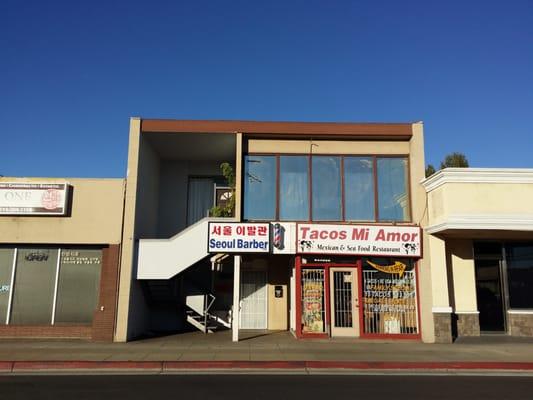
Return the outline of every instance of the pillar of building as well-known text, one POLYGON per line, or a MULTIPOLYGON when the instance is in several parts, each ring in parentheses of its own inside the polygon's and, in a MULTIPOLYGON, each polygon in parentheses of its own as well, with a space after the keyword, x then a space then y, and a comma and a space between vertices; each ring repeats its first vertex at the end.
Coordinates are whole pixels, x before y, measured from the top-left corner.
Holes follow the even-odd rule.
POLYGON ((445 240, 432 235, 429 235, 429 246, 431 265, 432 304, 432 308, 434 327, 435 343, 448 343, 452 342, 452 326, 451 322, 452 312, 449 302, 448 281, 446 261, 446 249, 445 240))
POLYGON ((473 256, 472 241, 464 239, 451 239, 446 241, 446 246, 448 253, 450 262, 453 281, 453 295, 457 325, 457 336, 480 336, 479 318, 479 314, 477 306, 476 291, 475 269, 473 256))
POLYGON ((239 342, 240 303, 240 279, 241 275, 240 272, 241 260, 241 256, 236 255, 234 258, 234 270, 233 293, 233 297, 232 320, 232 342, 239 342))

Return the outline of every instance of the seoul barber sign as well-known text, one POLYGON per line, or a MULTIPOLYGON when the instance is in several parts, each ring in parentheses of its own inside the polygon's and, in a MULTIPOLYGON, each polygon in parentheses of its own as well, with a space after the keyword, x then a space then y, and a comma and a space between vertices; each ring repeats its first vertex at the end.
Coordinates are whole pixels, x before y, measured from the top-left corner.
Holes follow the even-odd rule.
POLYGON ((0 182, 0 215, 65 215, 67 207, 68 187, 68 183, 44 183, 4 182, 0 182))
POLYGON ((208 247, 208 252, 213 253, 268 253, 270 250, 270 224, 266 223, 235 223, 209 222, 208 247))
POLYGON ((387 256, 421 257, 421 232, 419 227, 405 226, 346 225, 298 224, 297 231, 297 252, 301 254, 333 254, 354 255, 387 256))

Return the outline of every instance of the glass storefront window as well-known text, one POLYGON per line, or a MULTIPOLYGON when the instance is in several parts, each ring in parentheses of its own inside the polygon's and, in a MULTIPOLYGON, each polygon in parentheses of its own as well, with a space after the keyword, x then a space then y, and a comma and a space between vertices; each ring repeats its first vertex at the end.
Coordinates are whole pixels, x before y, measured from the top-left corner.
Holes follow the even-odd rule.
POLYGON ((98 298, 102 256, 102 251, 99 249, 62 249, 61 256, 55 319, 55 323, 66 323, 89 324, 92 322, 94 312, 97 306, 98 298))
POLYGON ((276 213, 276 156, 259 156, 247 155, 244 160, 244 218, 248 220, 271 220, 275 219, 276 213))
POLYGON ((506 253, 507 271, 508 277, 509 299, 509 305, 511 309, 533 309, 533 245, 529 244, 509 244, 505 246, 506 253))
POLYGON ((364 157, 345 157, 344 162, 344 185, 345 207, 345 217, 347 221, 371 221, 375 220, 374 175, 373 168, 373 159, 364 157))
POLYGON ((418 322, 416 288, 416 276, 413 261, 404 259, 378 258, 368 258, 363 260, 363 316, 364 332, 368 334, 418 334, 418 322))
POLYGON ((408 183, 407 174, 407 160, 404 158, 377 158, 377 178, 378 200, 378 213, 380 221, 407 221, 410 219, 409 210, 409 199, 407 183, 408 183))
POLYGON ((308 178, 309 162, 307 156, 280 156, 280 163, 279 214, 280 220, 299 221, 309 220, 309 201, 308 178))
POLYGON ((315 221, 338 221, 342 220, 341 180, 340 165, 340 157, 322 156, 314 156, 312 159, 312 219, 315 221))
POLYGON ((100 278, 102 259, 102 248, 59 249, 50 246, 37 248, 31 247, 12 248, 0 247, 0 324, 5 324, 9 313, 9 320, 6 324, 19 325, 48 325, 57 323, 80 324, 91 324, 98 303, 100 278), (11 288, 11 280, 14 275, 14 282, 11 288), (10 299, 11 295, 11 308, 9 311, 10 299), (58 266, 58 255, 60 258, 58 266))
POLYGON ((31 325, 49 325, 51 322, 57 266, 58 248, 19 248, 17 254, 16 269, 11 316, 10 324, 31 325))
POLYGON ((11 291, 11 279, 12 275, 14 252, 16 251, 12 248, 0 248, 0 324, 5 324, 6 320, 9 303, 9 299, 11 291))
POLYGON ((502 244, 499 242, 474 242, 474 253, 476 258, 485 258, 498 259, 502 259, 503 255, 502 250, 502 244))

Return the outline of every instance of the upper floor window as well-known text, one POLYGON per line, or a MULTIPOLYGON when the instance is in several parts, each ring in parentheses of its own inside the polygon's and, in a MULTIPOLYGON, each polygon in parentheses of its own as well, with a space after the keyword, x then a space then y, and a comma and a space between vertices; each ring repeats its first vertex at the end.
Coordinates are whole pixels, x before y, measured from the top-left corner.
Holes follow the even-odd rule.
POLYGON ((244 174, 244 218, 250 220, 272 220, 276 219, 276 182, 276 157, 272 156, 256 156, 250 155, 245 157, 244 174))
POLYGON ((341 168, 341 159, 337 156, 312 156, 312 220, 321 221, 341 221, 342 219, 341 168))
POLYGON ((344 178, 345 200, 345 219, 349 221, 371 221, 375 220, 375 196, 374 173, 374 165, 373 158, 369 157, 344 157, 344 178))
POLYGON ((407 160, 403 158, 378 158, 377 163, 378 213, 380 220, 395 221, 405 221, 410 219, 409 210, 409 201, 407 187, 408 178, 407 177, 407 160))
POLYGON ((279 156, 279 220, 307 221, 309 217, 309 160, 307 156, 279 156))
POLYGON ((244 174, 244 220, 317 221, 410 221, 407 157, 403 157, 300 155, 246 155, 245 159, 244 174))

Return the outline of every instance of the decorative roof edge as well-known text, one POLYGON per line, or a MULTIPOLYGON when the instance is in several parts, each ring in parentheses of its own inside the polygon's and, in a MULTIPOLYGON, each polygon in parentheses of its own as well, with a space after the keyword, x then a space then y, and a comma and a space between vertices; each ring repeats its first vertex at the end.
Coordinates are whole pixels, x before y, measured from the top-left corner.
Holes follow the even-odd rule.
POLYGON ((429 192, 447 183, 494 183, 507 184, 512 183, 533 184, 533 169, 509 168, 447 168, 437 172, 429 177, 424 179, 420 182, 427 192, 429 192))

